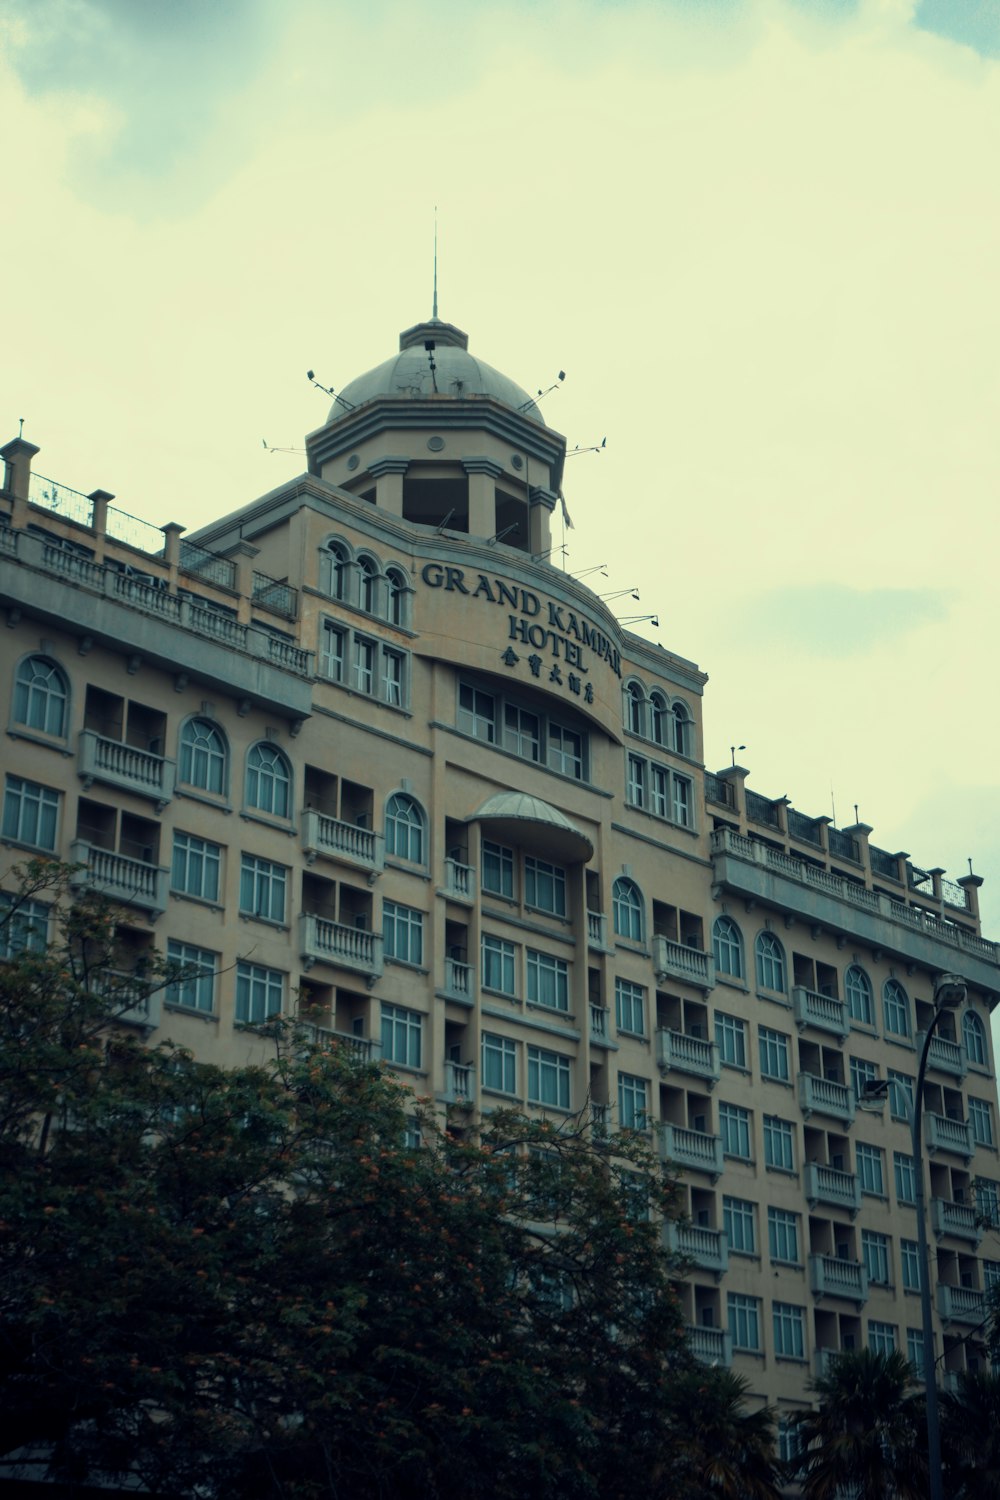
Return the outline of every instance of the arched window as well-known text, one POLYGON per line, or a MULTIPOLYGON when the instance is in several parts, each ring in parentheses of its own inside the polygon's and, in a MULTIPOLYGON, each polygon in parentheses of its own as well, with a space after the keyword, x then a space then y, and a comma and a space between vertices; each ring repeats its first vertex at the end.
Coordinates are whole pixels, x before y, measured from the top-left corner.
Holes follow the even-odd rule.
POLYGON ((631 940, 641 942, 643 937, 643 921, 644 905, 641 893, 634 881, 623 876, 615 880, 613 887, 613 910, 614 930, 616 934, 631 940))
POLYGON ((406 579, 399 569, 390 567, 386 572, 386 576, 388 591, 388 618, 390 623, 402 626, 405 622, 407 595, 407 588, 406 579))
POLYGON ((869 1026, 874 1026, 874 1014, 872 986, 866 972, 857 965, 852 965, 846 970, 845 981, 845 991, 850 1019, 869 1026))
POLYGON ((371 557, 364 555, 357 559, 360 580, 359 589, 359 605, 362 610, 372 614, 376 613, 378 581, 378 566, 371 557))
POLYGON ((20 663, 16 673, 13 720, 17 723, 50 735, 64 737, 66 733, 66 717, 68 697, 67 681, 61 670, 54 662, 43 656, 30 656, 20 663))
POLYGON ((182 783, 218 794, 226 792, 227 776, 227 746, 221 731, 206 719, 195 718, 187 721, 181 729, 179 752, 179 778, 182 783))
POLYGON ((390 797, 386 805, 385 826, 386 853, 419 864, 424 863, 424 815, 418 803, 411 796, 401 793, 397 793, 390 797))
POLYGON ((911 1025, 909 999, 903 986, 896 980, 890 978, 883 984, 883 1011, 885 1032, 906 1037, 911 1037, 911 1025))
POLYGON ((963 1016, 962 1028, 964 1044, 968 1062, 982 1066, 987 1066, 987 1050, 985 1032, 981 1018, 974 1011, 967 1009, 963 1016))
POLYGON ((626 688, 626 723, 629 731, 638 735, 643 735, 645 731, 645 695, 641 684, 632 681, 626 688))
POLYGON ((288 762, 282 751, 267 743, 262 742, 252 746, 247 754, 246 773, 246 805, 279 818, 290 817, 291 791, 291 774, 288 762))
POLYGON ((340 543, 332 541, 321 551, 320 588, 331 597, 338 600, 345 600, 348 594, 349 560, 347 549, 340 543))
POLYGON ((662 746, 668 746, 668 731, 669 711, 663 696, 654 691, 649 698, 650 736, 654 742, 662 746))
POLYGON ((784 992, 786 987, 785 974, 785 957, 782 945, 773 933, 765 931, 758 935, 755 946, 756 958, 757 983, 759 987, 773 991, 784 992))
POLYGON ((713 954, 716 972, 742 979, 744 973, 742 936, 737 925, 730 917, 724 915, 717 918, 713 926, 713 954))
POLYGON ((692 722, 686 705, 676 700, 672 706, 673 724, 673 747, 676 752, 687 756, 691 756, 691 740, 692 722))

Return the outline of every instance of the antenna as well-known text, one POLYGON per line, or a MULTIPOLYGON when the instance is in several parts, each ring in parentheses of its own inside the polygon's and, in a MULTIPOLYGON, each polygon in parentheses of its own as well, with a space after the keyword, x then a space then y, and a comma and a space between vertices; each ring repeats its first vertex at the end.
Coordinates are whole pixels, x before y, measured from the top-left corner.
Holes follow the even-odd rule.
POLYGON ((605 577, 608 576, 606 562, 599 565, 594 565, 575 572, 569 576, 579 579, 596 572, 605 577))
POLYGON ((622 597, 628 595, 638 602, 640 597, 638 589, 635 585, 625 588, 599 595, 603 599, 612 599, 622 597))
POLYGON ((516 521, 494 534, 491 538, 487 539, 486 545, 490 546, 494 546, 506 536, 512 532, 517 530, 520 523, 516 521))
POLYGON ((555 544, 549 548, 536 554, 532 555, 532 562, 538 562, 550 556, 554 552, 559 552, 566 554, 568 549, 564 543, 555 544))
POLYGON ((544 391, 539 389, 534 398, 530 398, 518 407, 518 412, 523 412, 533 406, 537 406, 542 399, 553 390, 557 388, 566 379, 566 374, 564 370, 559 370, 556 381, 544 391))
POLYGON ((434 205, 434 246, 433 269, 433 290, 432 319, 437 322, 438 316, 438 282, 437 278, 438 266, 438 238, 437 205, 434 205))
POLYGON ((307 378, 314 386, 345 407, 346 410, 351 411, 355 409, 355 405, 336 393, 332 388, 328 388, 316 379, 313 369, 306 372, 307 378))
POLYGON ((294 448, 269 445, 266 440, 262 438, 262 445, 267 453, 305 453, 305 449, 294 448))
POLYGON ((607 439, 605 435, 599 444, 584 446, 577 445, 565 455, 567 458, 584 453, 594 452, 599 453, 605 449, 607 439))
POLYGON ((654 628, 659 628, 659 620, 657 614, 648 614, 646 615, 638 615, 623 617, 618 617, 618 623, 622 625, 627 625, 647 621, 651 622, 654 628))
POLYGON ((435 535, 441 535, 447 527, 452 517, 455 513, 454 506, 435 529, 435 535))

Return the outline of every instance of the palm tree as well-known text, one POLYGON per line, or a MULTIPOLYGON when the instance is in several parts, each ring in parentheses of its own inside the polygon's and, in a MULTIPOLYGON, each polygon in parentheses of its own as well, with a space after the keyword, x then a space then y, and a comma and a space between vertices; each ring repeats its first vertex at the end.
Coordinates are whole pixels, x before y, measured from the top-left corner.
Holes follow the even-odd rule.
POLYGON ((672 1477, 683 1486, 670 1492, 684 1495, 685 1500, 780 1500, 779 1466, 775 1449, 774 1413, 770 1408, 746 1409, 747 1380, 729 1370, 697 1368, 681 1377, 673 1394, 683 1434, 672 1477))
POLYGON ((922 1399, 908 1393, 914 1372, 900 1352, 876 1353, 867 1350, 839 1355, 828 1373, 812 1384, 819 1407, 798 1417, 800 1453, 790 1466, 791 1474, 800 1480, 804 1500, 834 1500, 842 1491, 859 1500, 925 1500, 928 1484, 922 1399))
POLYGON ((940 1398, 943 1454, 948 1493, 955 1500, 1000 1500, 1000 1378, 993 1374, 964 1372, 959 1376, 957 1392, 944 1392, 940 1398))

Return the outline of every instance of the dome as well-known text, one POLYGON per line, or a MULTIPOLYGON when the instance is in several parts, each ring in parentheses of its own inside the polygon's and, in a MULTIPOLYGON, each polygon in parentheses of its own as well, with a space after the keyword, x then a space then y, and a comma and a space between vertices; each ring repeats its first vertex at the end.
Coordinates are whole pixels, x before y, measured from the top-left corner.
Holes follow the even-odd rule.
POLYGON ((330 412, 329 421, 341 419, 349 409, 377 398, 416 399, 438 395, 456 399, 486 397, 494 399, 541 425, 545 425, 534 398, 512 380, 468 352, 468 335, 453 325, 432 318, 401 333, 399 353, 351 382, 342 389, 330 412), (435 371, 431 371, 428 344, 432 342, 435 371))
POLYGON ((486 824, 498 835, 544 856, 562 862, 587 862, 593 857, 594 847, 589 837, 559 810, 541 799, 526 793, 507 791, 493 795, 475 811, 468 820, 486 824))

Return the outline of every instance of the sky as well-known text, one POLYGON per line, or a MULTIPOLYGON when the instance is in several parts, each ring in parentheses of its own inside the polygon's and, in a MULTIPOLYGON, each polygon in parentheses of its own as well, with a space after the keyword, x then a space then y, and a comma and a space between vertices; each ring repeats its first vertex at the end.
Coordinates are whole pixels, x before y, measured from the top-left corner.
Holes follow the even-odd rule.
POLYGON ((633 628, 706 669, 706 764, 718 770, 736 753, 754 789, 846 826, 860 817, 882 848, 907 851, 919 865, 984 875, 984 930, 1000 940, 1000 769, 995 651, 1000 632, 996 521, 1000 323, 1000 0, 365 0, 0 0, 0 137, 6 166, 0 442, 23 431, 40 449, 35 470, 85 492, 102 486, 132 515, 194 528, 301 472, 306 431, 324 424, 329 403, 304 372, 337 389, 396 351, 399 331, 430 315, 435 204, 438 212, 440 315, 469 332, 471 350, 533 392, 567 377, 542 403, 546 420, 583 451, 566 462, 566 570, 606 566, 599 588, 641 593, 613 607, 659 618, 633 628))

